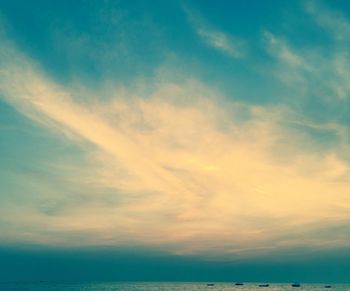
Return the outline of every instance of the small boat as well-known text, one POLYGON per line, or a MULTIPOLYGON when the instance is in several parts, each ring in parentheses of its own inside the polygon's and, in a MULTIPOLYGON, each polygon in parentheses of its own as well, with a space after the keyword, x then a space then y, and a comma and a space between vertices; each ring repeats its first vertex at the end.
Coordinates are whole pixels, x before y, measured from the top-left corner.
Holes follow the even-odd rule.
POLYGON ((333 287, 330 285, 325 285, 324 288, 328 288, 328 289, 333 287))
POLYGON ((216 285, 212 283, 208 283, 207 285, 208 287, 212 287, 216 285))
POLYGON ((245 284, 238 282, 236 282, 235 285, 238 286, 243 286, 245 284))
POLYGON ((260 284, 259 287, 269 287, 269 284, 260 284))
POLYGON ((300 284, 298 283, 294 283, 290 286, 295 287, 300 287, 300 284))

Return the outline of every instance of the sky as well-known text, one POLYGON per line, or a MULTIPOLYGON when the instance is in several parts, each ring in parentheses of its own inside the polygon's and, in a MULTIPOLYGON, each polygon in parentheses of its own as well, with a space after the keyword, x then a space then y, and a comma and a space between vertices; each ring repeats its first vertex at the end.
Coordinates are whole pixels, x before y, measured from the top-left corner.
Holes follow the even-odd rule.
POLYGON ((62 279, 127 280, 227 280, 231 279, 285 281, 298 277, 306 281, 347 281, 350 276, 350 114, 350 3, 342 0, 325 1, 245 0, 226 1, 196 0, 78 1, 2 0, 0 6, 0 255, 0 280, 62 279), (31 269, 25 274, 17 268, 31 269))

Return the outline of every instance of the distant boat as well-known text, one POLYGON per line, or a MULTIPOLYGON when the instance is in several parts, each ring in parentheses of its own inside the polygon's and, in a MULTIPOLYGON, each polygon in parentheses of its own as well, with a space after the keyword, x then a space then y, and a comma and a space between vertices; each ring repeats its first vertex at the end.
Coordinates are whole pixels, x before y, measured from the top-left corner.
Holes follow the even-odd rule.
POLYGON ((325 285, 324 288, 332 288, 332 286, 330 285, 325 285))
POLYGON ((269 287, 269 284, 260 284, 259 287, 269 287))
POLYGON ((290 286, 295 287, 300 287, 300 284, 298 283, 294 283, 290 286))
POLYGON ((208 287, 212 287, 216 285, 212 283, 208 283, 207 285, 208 287))
POLYGON ((243 286, 245 284, 243 283, 238 282, 234 284, 237 286, 243 286))

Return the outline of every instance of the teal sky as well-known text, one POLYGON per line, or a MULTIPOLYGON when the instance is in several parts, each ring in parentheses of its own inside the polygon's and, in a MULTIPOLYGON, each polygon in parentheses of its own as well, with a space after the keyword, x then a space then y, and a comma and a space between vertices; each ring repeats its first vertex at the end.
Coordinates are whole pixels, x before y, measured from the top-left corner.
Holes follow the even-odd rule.
MULTIPOLYGON (((21 262, 37 261, 37 270, 47 269, 60 256, 59 267, 73 261, 79 278, 84 278, 82 268, 87 261, 105 271, 112 266, 126 271, 114 278, 112 273, 98 275, 93 279, 144 280, 202 280, 212 272, 213 279, 229 280, 233 269, 244 280, 260 280, 261 274, 273 281, 290 280, 298 276, 310 281, 322 281, 326 274, 333 281, 345 281, 350 275, 345 272, 350 244, 350 2, 341 0, 321 1, 250 0, 220 1, 91 1, 2 0, 0 4, 0 254, 7 263, 14 260, 1 279, 24 279, 14 271, 21 262), (164 266, 164 273, 139 271, 139 279, 130 273, 138 259, 157 268, 164 266), (172 267, 189 271, 175 278, 168 275, 172 267), (285 275, 274 270, 282 264, 286 271, 285 275), (328 260, 334 270, 331 274, 325 265, 328 260), (99 251, 102 259, 96 261, 99 251)), ((62 277, 74 280, 71 269, 62 277)), ((25 279, 38 278, 33 270, 25 279)), ((48 270, 47 278, 56 279, 48 270)))

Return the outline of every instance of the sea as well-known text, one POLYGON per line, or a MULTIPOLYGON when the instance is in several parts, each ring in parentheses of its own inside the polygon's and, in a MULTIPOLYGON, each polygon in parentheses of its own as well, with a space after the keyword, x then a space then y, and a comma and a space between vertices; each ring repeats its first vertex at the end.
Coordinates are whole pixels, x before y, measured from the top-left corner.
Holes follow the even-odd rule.
POLYGON ((279 290, 283 291, 290 290, 296 291, 301 290, 337 290, 341 291, 350 290, 350 284, 301 284, 300 282, 300 287, 292 287, 291 284, 273 283, 244 283, 244 285, 236 286, 235 283, 202 282, 190 283, 180 283, 139 282, 124 282, 122 283, 118 282, 114 283, 110 282, 106 283, 70 283, 36 282, 11 282, 6 283, 0 283, 0 290, 27 291, 99 291, 114 291, 119 290, 124 291, 165 291, 170 290, 177 291, 184 290, 189 291, 193 290, 195 291, 230 290, 261 290, 272 290, 276 291, 279 290), (266 287, 259 287, 260 284, 270 284, 266 287), (327 289, 325 285, 329 285, 327 289))

